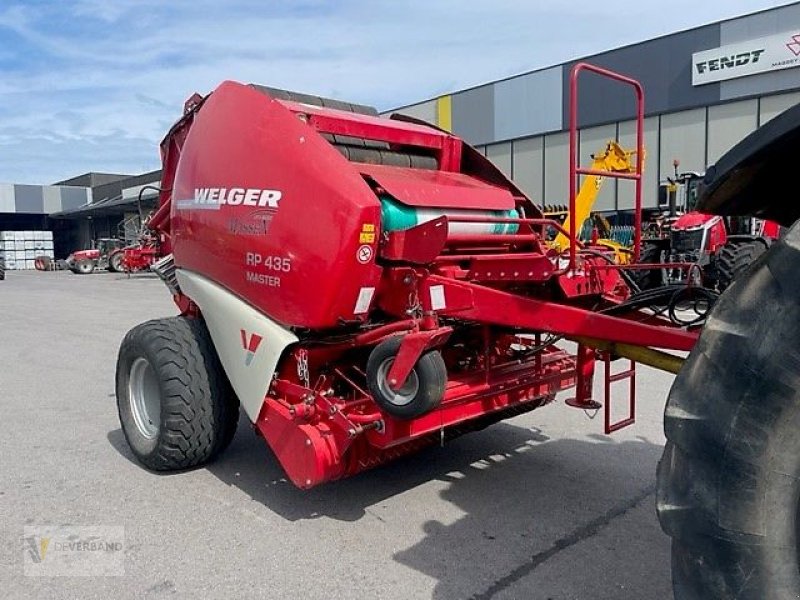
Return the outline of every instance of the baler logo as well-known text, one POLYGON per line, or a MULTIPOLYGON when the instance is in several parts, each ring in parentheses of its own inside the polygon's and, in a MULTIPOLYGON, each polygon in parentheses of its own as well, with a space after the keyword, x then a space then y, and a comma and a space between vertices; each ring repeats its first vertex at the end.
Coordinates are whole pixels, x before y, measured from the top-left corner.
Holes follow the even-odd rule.
POLYGON ((249 339, 247 332, 243 329, 240 330, 243 349, 246 351, 245 365, 248 366, 251 364, 257 350, 262 340, 262 336, 255 333, 250 334, 249 339))
POLYGON ((178 200, 176 204, 178 209, 196 209, 217 210, 224 205, 237 206, 241 205, 277 210, 283 192, 278 190, 251 188, 196 188, 192 199, 178 200))

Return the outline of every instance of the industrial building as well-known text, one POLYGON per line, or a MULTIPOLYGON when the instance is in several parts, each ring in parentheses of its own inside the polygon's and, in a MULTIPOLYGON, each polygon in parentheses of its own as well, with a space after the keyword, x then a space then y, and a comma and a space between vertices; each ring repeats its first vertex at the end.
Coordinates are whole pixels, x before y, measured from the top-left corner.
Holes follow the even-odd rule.
POLYGON ((149 185, 160 185, 161 171, 154 171, 137 176, 103 173, 89 173, 48 185, 0 184, 0 232, 28 232, 41 231, 52 231, 55 258, 64 258, 75 249, 91 248, 93 240, 104 237, 117 237, 130 241, 137 235, 140 209, 144 214, 154 207, 157 195, 154 190, 145 189, 139 199, 139 194, 143 187, 149 185))
MULTIPOLYGON (((656 207, 659 182, 673 174, 673 159, 680 160, 680 171, 703 171, 741 138, 800 100, 800 2, 707 25, 511 77, 392 110, 429 121, 460 136, 477 146, 539 204, 566 204, 568 197, 569 76, 574 63, 584 61, 617 71, 639 80, 644 85, 646 161, 643 194, 644 207, 656 207)), ((592 154, 601 150, 607 140, 616 139, 627 149, 635 147, 635 104, 632 89, 584 73, 579 80, 580 162, 586 166, 592 154)), ((623 211, 633 208, 633 183, 606 181, 595 208, 601 211, 623 211)))

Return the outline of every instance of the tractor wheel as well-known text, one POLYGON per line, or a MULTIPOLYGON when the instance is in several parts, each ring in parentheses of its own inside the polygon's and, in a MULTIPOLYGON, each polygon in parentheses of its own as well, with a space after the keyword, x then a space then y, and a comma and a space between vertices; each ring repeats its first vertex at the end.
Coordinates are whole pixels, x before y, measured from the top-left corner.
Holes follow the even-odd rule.
POLYGON ((113 253, 109 258, 108 265, 108 270, 112 272, 124 272, 124 267, 123 263, 124 253, 121 251, 113 253))
POLYGON ((798 566, 800 490, 800 375, 800 280, 797 266, 800 262, 800 223, 728 287, 716 303, 699 340, 672 385, 665 412, 665 431, 668 441, 658 469, 657 509, 663 530, 673 538, 673 586, 676 600, 767 599, 800 598, 800 570, 798 566))
POLYGON ((402 337, 396 336, 387 339, 377 345, 369 355, 366 372, 368 387, 376 403, 387 413, 399 419, 411 419, 431 411, 437 407, 443 398, 447 379, 447 370, 440 352, 436 350, 429 351, 422 355, 414 367, 400 390, 394 391, 389 386, 388 375, 399 349, 402 337))
POLYGON ((0 281, 5 280, 5 261, 4 257, 0 256, 0 281))
POLYGON ((720 293, 729 287, 736 277, 740 276, 758 257, 765 253, 767 249, 765 243, 755 240, 733 240, 726 243, 719 251, 716 262, 717 284, 720 293))
MULTIPOLYGON (((629 271, 634 281, 642 291, 657 288, 663 286, 663 273, 661 269, 651 269, 649 270, 631 270, 629 271)), ((639 261, 641 263, 662 263, 662 248, 660 244, 648 243, 642 243, 639 261)))
POLYGON ((78 260, 74 265, 72 269, 74 273, 83 275, 90 274, 94 271, 95 267, 95 262, 91 260, 78 260))
POLYGON ((238 420, 238 402, 223 370, 205 325, 201 320, 182 317, 175 317, 148 321, 134 328, 125 336, 119 351, 116 374, 116 391, 119 416, 123 432, 135 456, 145 466, 156 471, 171 471, 200 465, 212 459, 227 447, 233 438, 238 420))

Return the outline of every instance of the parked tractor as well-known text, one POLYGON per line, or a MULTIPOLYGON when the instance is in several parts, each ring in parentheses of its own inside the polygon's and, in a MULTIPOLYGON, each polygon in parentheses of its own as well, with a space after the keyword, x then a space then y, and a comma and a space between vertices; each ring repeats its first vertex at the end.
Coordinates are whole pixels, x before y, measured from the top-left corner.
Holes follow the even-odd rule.
POLYGON ((66 258, 67 268, 74 273, 84 275, 93 273, 97 269, 107 270, 120 273, 123 269, 122 265, 123 253, 123 242, 115 238, 99 238, 93 242, 93 248, 86 250, 75 251, 66 258))
POLYGON ((689 276, 693 285, 702 285, 722 291, 757 258, 766 251, 779 234, 778 223, 752 218, 725 218, 701 213, 696 209, 698 196, 703 186, 704 174, 693 172, 678 173, 679 160, 673 161, 675 173, 661 188, 666 212, 658 215, 646 225, 647 240, 642 249, 642 261, 648 263, 665 263, 663 268, 640 272, 638 282, 644 290, 666 284, 681 283, 689 276), (684 268, 686 264, 694 265, 691 269, 684 268))

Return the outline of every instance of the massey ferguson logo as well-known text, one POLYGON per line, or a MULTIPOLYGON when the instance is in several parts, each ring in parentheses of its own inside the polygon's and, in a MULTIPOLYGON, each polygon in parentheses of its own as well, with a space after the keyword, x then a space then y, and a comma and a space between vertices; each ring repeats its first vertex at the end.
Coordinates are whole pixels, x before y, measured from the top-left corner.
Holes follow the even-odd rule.
POLYGON ((192 199, 178 200, 177 209, 201 209, 218 210, 222 205, 239 206, 249 206, 253 207, 277 209, 283 193, 278 190, 249 188, 196 188, 192 199))
POLYGON ((702 74, 708 71, 716 71, 735 68, 757 63, 765 50, 764 48, 736 54, 725 55, 710 59, 698 62, 695 65, 698 73, 702 74))
POLYGON ((254 358, 263 337, 255 333, 253 333, 248 336, 247 332, 243 329, 240 330, 242 345, 243 348, 246 352, 245 365, 249 366, 254 358))
POLYGON ((800 56, 800 34, 796 35, 793 35, 790 42, 787 43, 786 46, 793 54, 795 56, 800 56))

